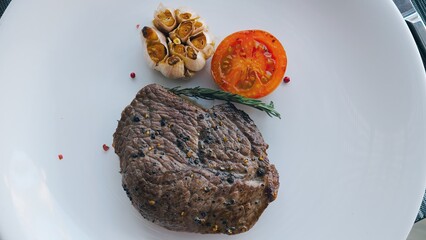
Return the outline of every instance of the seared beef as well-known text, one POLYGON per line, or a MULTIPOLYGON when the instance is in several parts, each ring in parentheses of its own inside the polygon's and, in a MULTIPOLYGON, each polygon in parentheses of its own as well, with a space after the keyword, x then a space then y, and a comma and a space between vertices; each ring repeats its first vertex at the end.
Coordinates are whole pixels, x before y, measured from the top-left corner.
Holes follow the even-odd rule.
POLYGON ((152 84, 143 88, 129 106, 123 111, 115 133, 113 145, 119 157, 122 176, 122 185, 134 207, 147 219, 171 230, 204 233, 218 233, 235 234, 247 231, 253 226, 270 202, 276 198, 279 186, 279 178, 276 168, 270 164, 266 152, 268 146, 254 123, 247 114, 229 103, 218 105, 210 109, 203 109, 186 99, 179 97, 157 84, 152 84))

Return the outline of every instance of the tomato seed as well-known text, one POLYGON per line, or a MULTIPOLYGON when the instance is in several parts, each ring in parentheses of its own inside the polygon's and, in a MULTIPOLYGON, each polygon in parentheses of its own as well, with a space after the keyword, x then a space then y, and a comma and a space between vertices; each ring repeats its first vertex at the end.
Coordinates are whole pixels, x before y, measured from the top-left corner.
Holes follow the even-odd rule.
POLYGON ((61 154, 58 155, 59 160, 62 160, 63 159, 63 155, 61 154))
POLYGON ((285 84, 286 83, 289 83, 290 81, 290 77, 286 76, 285 76, 283 80, 285 84))
POLYGON ((133 80, 136 76, 137 75, 133 72, 132 73, 131 71, 130 76, 133 80))
POLYGON ((110 147, 105 144, 102 145, 104 146, 102 146, 104 151, 108 151, 110 147))

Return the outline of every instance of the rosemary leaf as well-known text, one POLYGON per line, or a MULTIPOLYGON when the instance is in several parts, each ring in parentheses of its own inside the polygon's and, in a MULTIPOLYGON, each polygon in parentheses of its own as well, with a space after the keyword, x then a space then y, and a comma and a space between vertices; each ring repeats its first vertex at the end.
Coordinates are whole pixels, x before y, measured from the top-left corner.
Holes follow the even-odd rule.
POLYGON ((182 95, 190 97, 206 99, 207 100, 212 100, 217 99, 232 102, 238 103, 252 107, 265 112, 271 117, 277 117, 281 119, 280 113, 274 109, 274 104, 272 101, 268 104, 262 102, 262 101, 255 99, 244 97, 240 95, 227 92, 224 91, 198 87, 192 88, 182 88, 180 86, 168 89, 168 90, 177 95, 182 95))

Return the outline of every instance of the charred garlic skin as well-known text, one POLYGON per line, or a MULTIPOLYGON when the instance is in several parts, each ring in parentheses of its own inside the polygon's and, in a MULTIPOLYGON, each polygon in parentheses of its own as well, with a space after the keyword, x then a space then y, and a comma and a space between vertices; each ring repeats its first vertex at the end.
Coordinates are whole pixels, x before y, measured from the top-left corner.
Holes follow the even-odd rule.
POLYGON ((160 4, 157 10, 154 12, 153 27, 144 26, 141 30, 141 39, 144 47, 145 57, 150 67, 162 73, 165 77, 173 79, 185 78, 189 78, 195 75, 195 73, 203 69, 206 64, 207 59, 213 55, 215 43, 209 33, 206 24, 195 12, 185 9, 176 9, 168 8, 160 4))

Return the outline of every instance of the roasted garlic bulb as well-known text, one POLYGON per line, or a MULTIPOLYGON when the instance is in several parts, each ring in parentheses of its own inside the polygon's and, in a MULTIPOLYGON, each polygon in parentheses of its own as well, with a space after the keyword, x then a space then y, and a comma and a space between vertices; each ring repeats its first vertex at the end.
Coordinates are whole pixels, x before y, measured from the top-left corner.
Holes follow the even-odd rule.
POLYGON ((206 64, 206 60, 213 55, 215 43, 209 33, 205 22, 195 13, 189 10, 166 8, 161 3, 154 14, 153 27, 144 26, 141 30, 141 38, 145 51, 145 57, 150 67, 159 71, 166 77, 173 79, 188 77, 192 77, 196 72, 201 70, 206 64))

